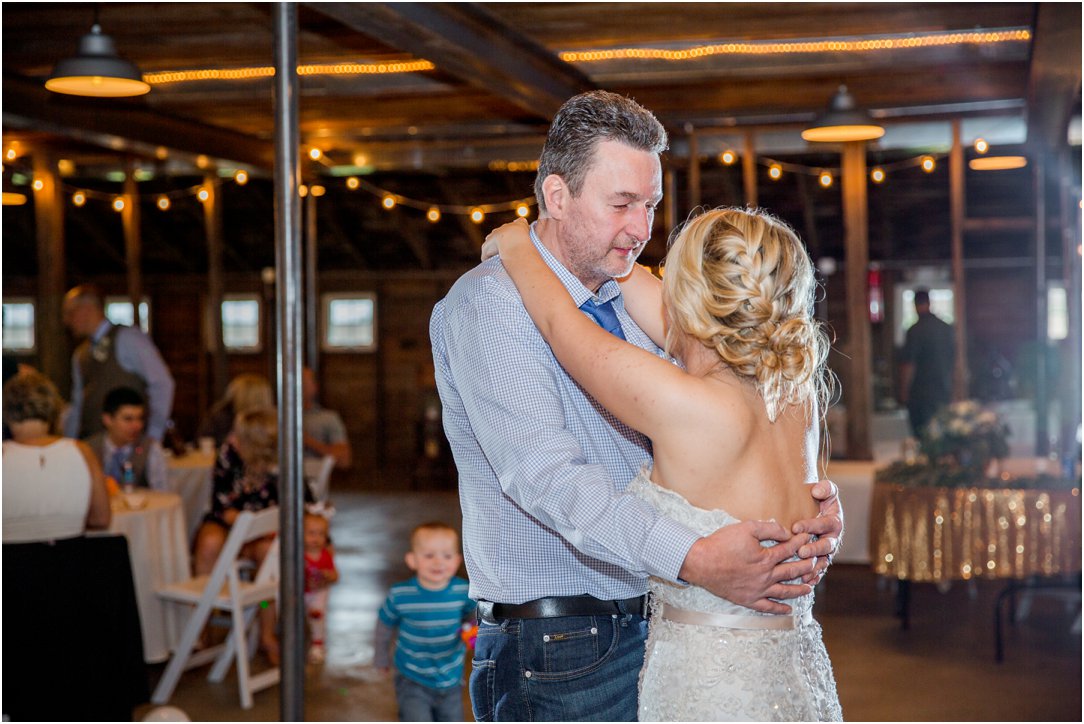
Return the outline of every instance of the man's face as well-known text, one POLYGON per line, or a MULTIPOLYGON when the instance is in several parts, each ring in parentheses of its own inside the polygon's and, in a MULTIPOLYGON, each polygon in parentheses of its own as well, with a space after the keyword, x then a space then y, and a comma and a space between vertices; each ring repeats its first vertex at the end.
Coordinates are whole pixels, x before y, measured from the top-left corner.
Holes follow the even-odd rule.
POLYGON ((566 199, 558 232, 559 252, 565 265, 591 290, 595 290, 608 279, 627 275, 650 237, 656 208, 662 197, 661 165, 656 154, 635 149, 617 141, 602 141, 596 147, 593 165, 587 174, 580 196, 566 199))
POLYGON ((93 334, 100 321, 100 317, 94 305, 87 301, 77 300, 65 300, 63 307, 63 322, 76 337, 88 337, 93 334))
POLYGON ((102 420, 105 427, 113 444, 118 446, 132 444, 139 440, 144 428, 144 410, 142 406, 126 405, 121 405, 115 414, 102 413, 102 420))

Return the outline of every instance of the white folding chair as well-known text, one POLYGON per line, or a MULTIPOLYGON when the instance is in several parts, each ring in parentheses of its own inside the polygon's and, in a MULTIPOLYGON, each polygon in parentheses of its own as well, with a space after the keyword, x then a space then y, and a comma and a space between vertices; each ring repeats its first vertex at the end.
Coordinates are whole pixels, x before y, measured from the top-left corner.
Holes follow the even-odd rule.
POLYGON ((327 503, 329 494, 329 483, 331 474, 335 464, 335 458, 329 455, 319 458, 305 458, 303 462, 305 480, 309 485, 315 501, 327 503))
POLYGON ((253 693, 277 684, 281 678, 278 666, 254 676, 250 675, 249 666, 252 646, 246 634, 262 602, 276 600, 278 593, 278 539, 272 544, 253 581, 241 580, 239 554, 245 544, 278 531, 280 510, 273 507, 258 512, 244 511, 237 517, 211 573, 168 585, 158 590, 157 595, 165 601, 188 604, 194 606, 168 664, 151 698, 153 703, 163 704, 169 701, 182 673, 186 670, 216 660, 207 678, 214 682, 222 681, 232 661, 236 660, 238 682, 242 707, 249 710, 253 705, 253 693), (229 611, 231 615, 231 631, 225 643, 194 652, 198 637, 210 618, 211 612, 216 609, 229 611))

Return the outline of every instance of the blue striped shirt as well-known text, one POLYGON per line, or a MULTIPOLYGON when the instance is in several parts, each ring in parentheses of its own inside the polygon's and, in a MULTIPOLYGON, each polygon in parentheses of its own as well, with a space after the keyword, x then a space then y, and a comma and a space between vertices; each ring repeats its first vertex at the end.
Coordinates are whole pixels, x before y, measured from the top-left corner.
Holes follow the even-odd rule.
MULTIPOLYGON (((435 308, 430 327, 438 388, 442 400, 444 426, 458 467, 465 557, 473 599, 515 604, 545 596, 589 594, 602 599, 620 599, 644 594, 647 574, 676 581, 685 556, 699 536, 625 491, 642 464, 650 460, 650 441, 609 414, 564 371, 523 307, 519 293, 496 256, 463 275, 435 308)), ((617 283, 611 280, 601 287, 595 301, 612 301, 628 341, 657 354, 663 354, 625 312, 617 283)), ((532 240, 579 306, 592 293, 542 246, 532 229, 532 240)))
POLYGON ((461 685, 463 680, 465 645, 460 636, 462 621, 475 611, 476 604, 468 596, 468 581, 455 576, 442 591, 433 591, 422 587, 415 578, 393 585, 378 615, 381 622, 390 628, 399 628, 394 660, 397 670, 407 678, 430 688, 443 689, 461 685))

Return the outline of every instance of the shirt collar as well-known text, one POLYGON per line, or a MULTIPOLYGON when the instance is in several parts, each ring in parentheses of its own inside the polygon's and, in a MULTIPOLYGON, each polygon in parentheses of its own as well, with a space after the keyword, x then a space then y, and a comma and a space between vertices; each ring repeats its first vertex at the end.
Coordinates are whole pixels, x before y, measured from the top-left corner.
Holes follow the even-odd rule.
POLYGON ((615 280, 609 279, 601 285, 597 294, 594 294, 584 286, 582 282, 559 261, 541 241, 535 230, 535 221, 530 224, 530 237, 532 241, 544 260, 566 288, 578 307, 589 299, 593 299, 600 304, 609 302, 620 296, 620 286, 615 280))
POLYGON ((112 327, 112 323, 106 318, 101 321, 91 336, 91 341, 95 343, 99 341, 108 331, 112 327))

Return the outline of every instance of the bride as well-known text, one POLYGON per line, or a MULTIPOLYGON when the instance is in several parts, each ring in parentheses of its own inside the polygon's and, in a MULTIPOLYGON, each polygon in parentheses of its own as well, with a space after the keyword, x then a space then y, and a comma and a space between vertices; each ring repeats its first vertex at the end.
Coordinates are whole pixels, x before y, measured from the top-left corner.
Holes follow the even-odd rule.
MULTIPOLYGON (((806 484, 818 480, 819 431, 828 393, 827 341, 811 315, 815 282, 809 257, 791 228, 763 212, 718 208, 693 218, 677 235, 668 253, 663 282, 639 266, 621 283, 625 307, 638 325, 680 363, 680 367, 616 338, 579 311, 533 245, 525 220, 506 224, 489 235, 488 247, 498 244, 502 262, 520 292, 527 310, 564 368, 605 408, 653 441, 654 464, 643 469, 628 489, 675 519, 704 534, 743 520, 774 520, 786 527, 818 513, 806 484)), ((813 592, 793 601, 790 615, 771 615, 742 607, 699 588, 651 579, 651 617, 645 663, 640 675, 639 721, 744 720, 838 720, 843 717, 820 627, 812 618, 813 592)))

